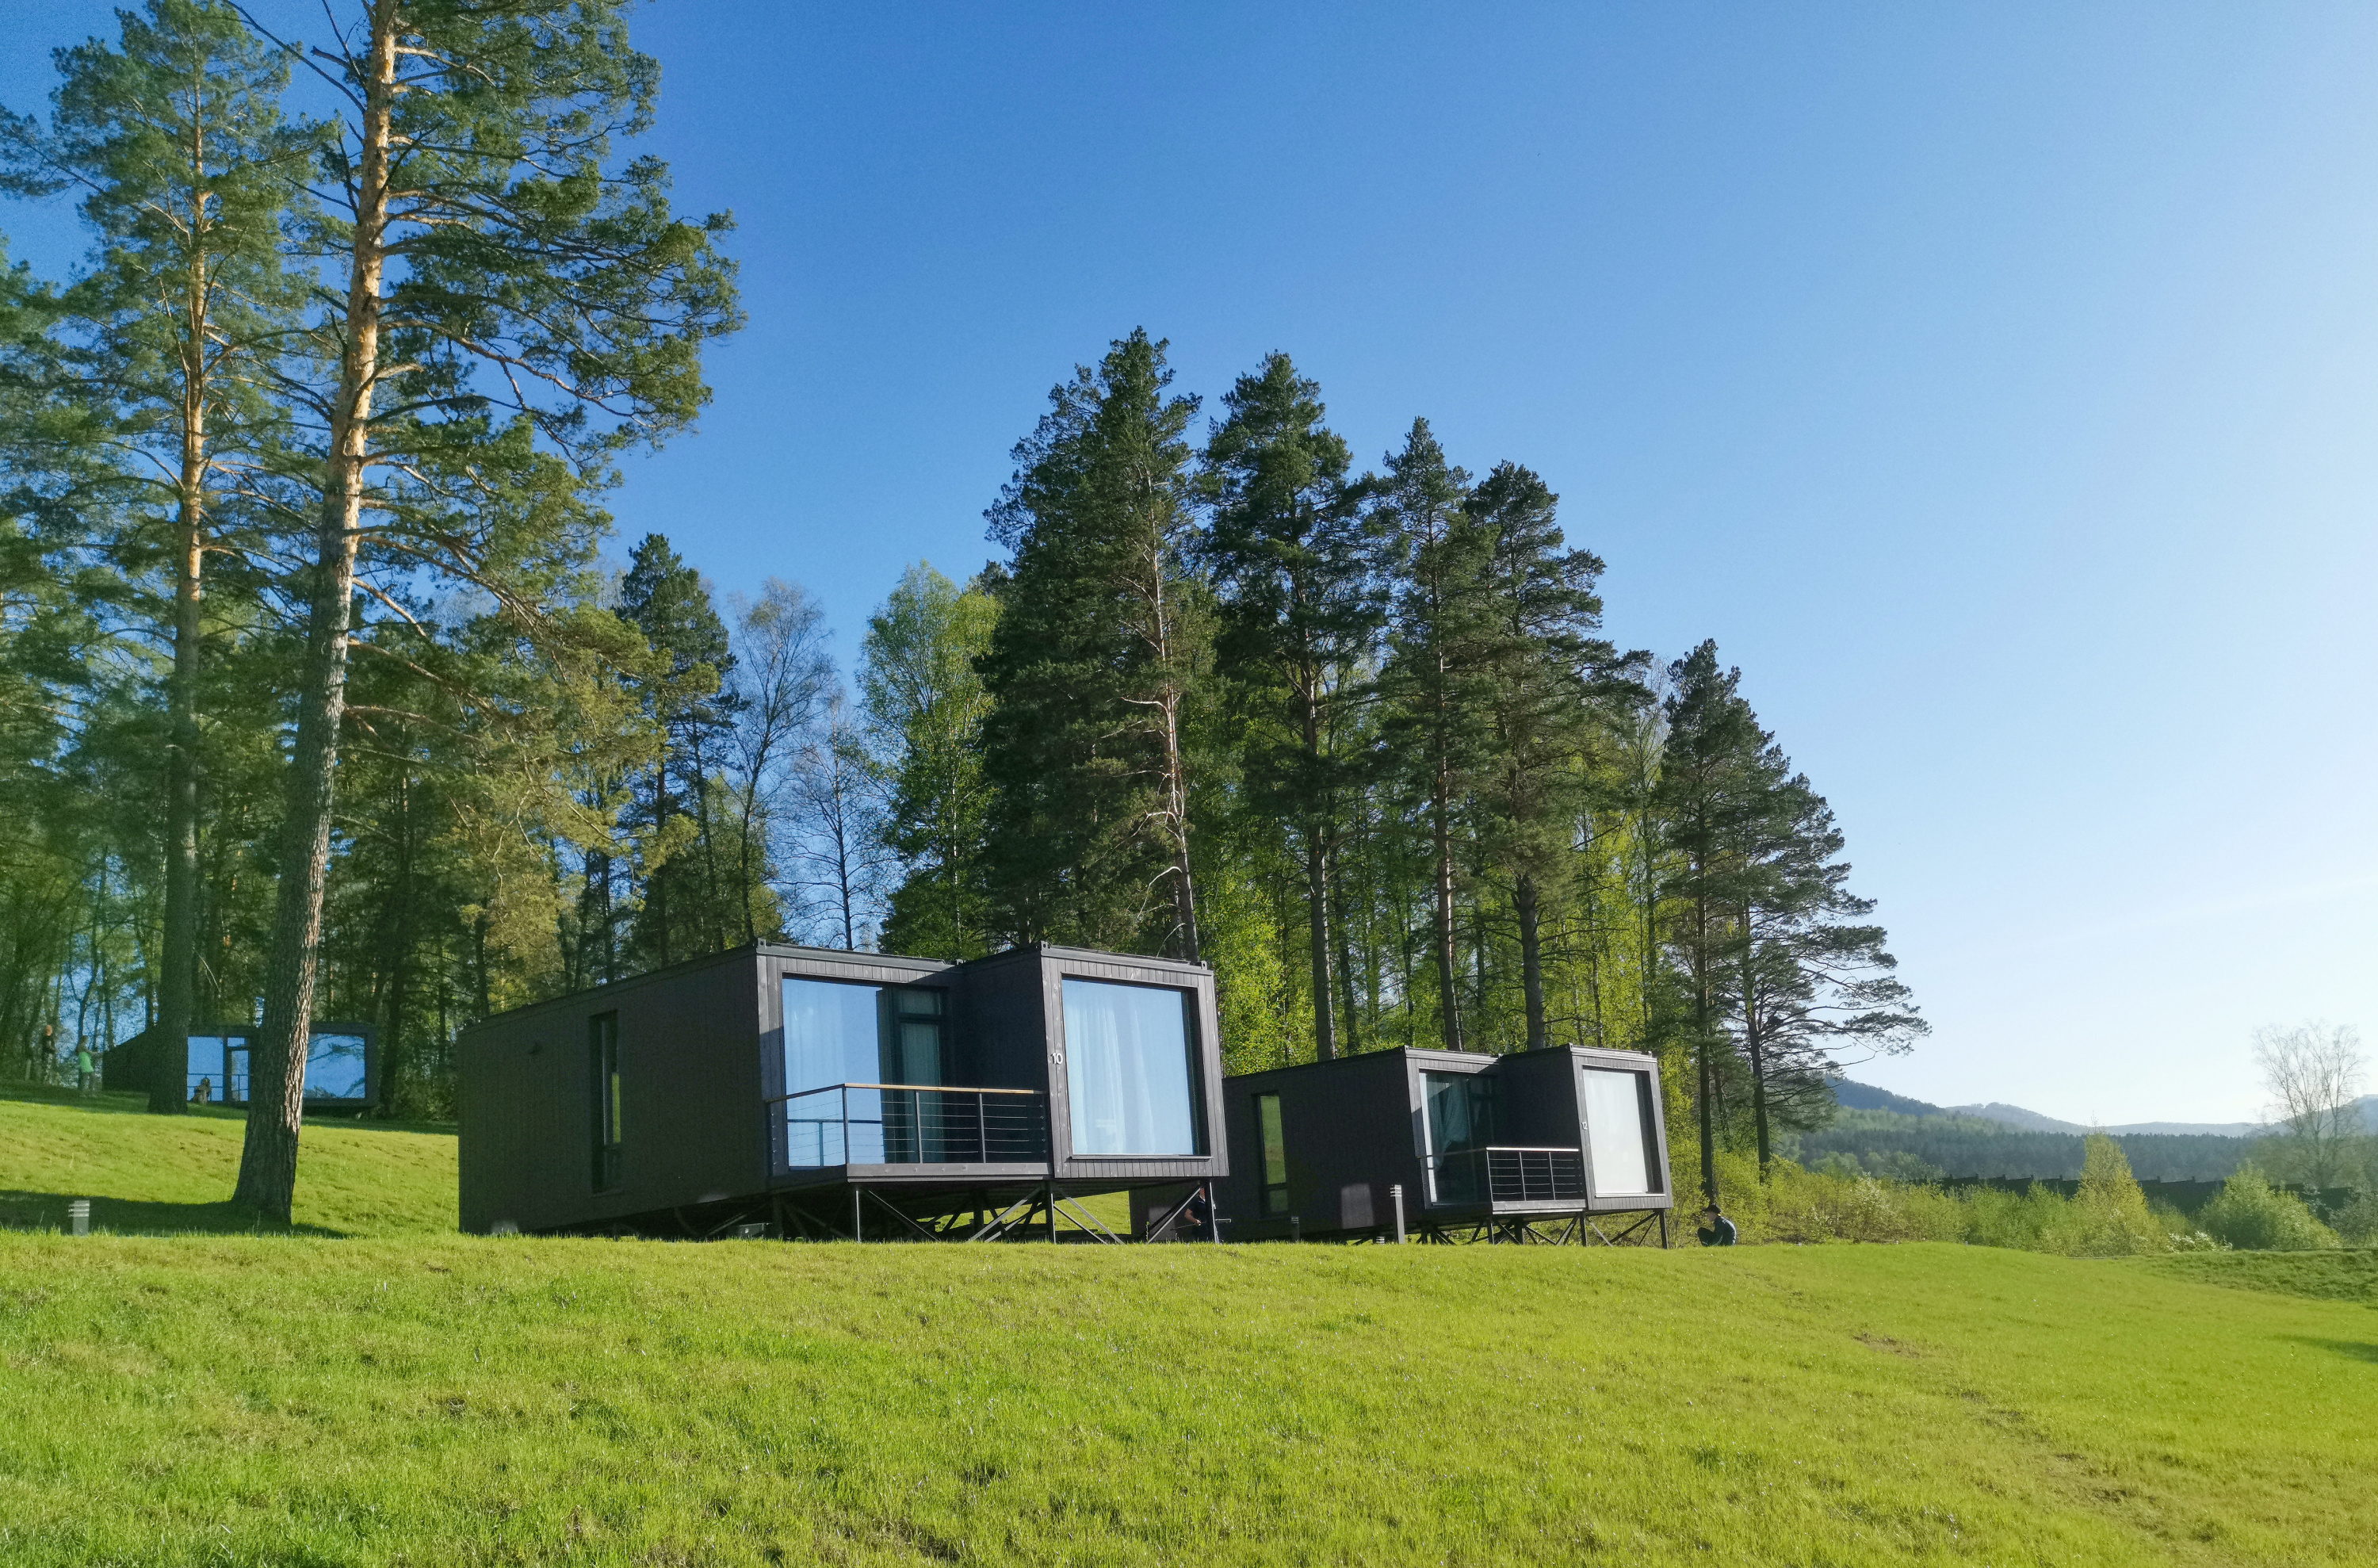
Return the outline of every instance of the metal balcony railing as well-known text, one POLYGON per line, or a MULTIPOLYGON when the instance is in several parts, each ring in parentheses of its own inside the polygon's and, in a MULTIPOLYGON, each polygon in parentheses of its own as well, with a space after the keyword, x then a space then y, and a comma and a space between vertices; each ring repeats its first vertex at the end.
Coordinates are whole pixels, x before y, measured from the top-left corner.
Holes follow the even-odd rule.
POLYGON ((1047 1095, 1039 1091, 849 1082, 823 1086, 778 1097, 786 1125, 787 1165, 795 1169, 859 1164, 1046 1163, 1049 1157, 1047 1095))
POLYGON ((1584 1202, 1588 1197, 1581 1148, 1488 1146, 1437 1154, 1428 1159, 1434 1200, 1440 1203, 1506 1203, 1584 1202))

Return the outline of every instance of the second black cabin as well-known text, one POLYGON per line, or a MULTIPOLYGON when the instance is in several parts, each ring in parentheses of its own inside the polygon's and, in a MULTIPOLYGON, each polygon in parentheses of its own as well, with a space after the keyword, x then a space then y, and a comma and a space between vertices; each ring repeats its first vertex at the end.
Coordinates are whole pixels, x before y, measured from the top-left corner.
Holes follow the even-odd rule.
MULTIPOLYGON (((316 1022, 310 1031, 302 1089, 308 1113, 367 1110, 380 1088, 376 1028, 362 1023, 316 1022)), ((244 1106, 248 1103, 254 1025, 192 1024, 184 1072, 177 1092, 186 1103, 244 1106)), ((146 1030, 108 1050, 102 1058, 103 1088, 148 1092, 159 1067, 156 1033, 146 1030)))
POLYGON ((1673 1203, 1657 1062, 1645 1054, 1579 1047, 1559 1047, 1503 1055, 1401 1048, 1230 1078, 1223 1086, 1231 1165, 1223 1199, 1231 1240, 1417 1236, 1423 1239, 1607 1240, 1657 1223, 1662 1239, 1673 1203))

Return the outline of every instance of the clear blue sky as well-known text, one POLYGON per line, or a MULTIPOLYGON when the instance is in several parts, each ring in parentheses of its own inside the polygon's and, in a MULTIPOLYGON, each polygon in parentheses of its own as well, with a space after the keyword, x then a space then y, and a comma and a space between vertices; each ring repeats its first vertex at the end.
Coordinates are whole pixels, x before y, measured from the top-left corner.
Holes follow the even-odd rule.
MULTIPOLYGON (((822 595, 848 648, 903 564, 923 557, 961 576, 985 558, 980 518, 1052 381, 1135 324, 1171 339, 1181 386, 1209 397, 1276 347, 1321 380, 1337 427, 1373 463, 1421 413, 1473 470, 1510 457, 1560 490, 1569 534, 1606 558, 1610 630, 1666 657, 1714 636, 1766 721, 1831 799, 1936 1033, 1914 1055, 1857 1076, 1934 1101, 2008 1100, 2072 1119, 2236 1118, 2260 1106, 2245 1039, 2253 1024, 2322 1015, 2378 1035, 2378 836, 2371 809, 2378 531, 2378 7, 2339 6, 823 6, 681 2, 646 12, 638 39, 666 70, 660 131, 686 207, 734 209, 751 327, 714 356, 716 400, 699 435, 633 468, 615 504, 624 537, 665 531, 728 593, 781 574, 822 595)), ((9 0, 0 100, 24 109, 46 94, 47 48, 109 25, 103 5, 9 0)), ((0 214, 19 254, 54 268, 78 248, 63 223, 19 211, 0 214)), ((274 0, 301 34, 319 10, 274 0)))

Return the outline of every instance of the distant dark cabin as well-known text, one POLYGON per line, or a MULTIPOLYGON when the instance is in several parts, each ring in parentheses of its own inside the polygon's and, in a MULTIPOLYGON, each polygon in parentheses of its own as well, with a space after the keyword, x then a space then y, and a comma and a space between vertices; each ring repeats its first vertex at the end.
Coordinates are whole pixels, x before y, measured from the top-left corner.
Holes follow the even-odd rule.
POLYGON ((961 962, 757 944, 498 1015, 465 1030, 458 1041, 462 1226, 466 1230, 884 1237, 1038 1236, 1115 1236, 1071 1200, 1083 1195, 1140 1188, 1166 1192, 1157 1229, 1178 1232, 1226 1171, 1214 975, 1203 965, 1045 946, 961 962))
POLYGON ((1432 1240, 1610 1241, 1656 1233, 1664 1245, 1672 1195, 1657 1062, 1643 1054, 1578 1047, 1558 1047, 1501 1055, 1401 1048, 1231 1077, 1223 1085, 1231 1169, 1220 1200, 1231 1240, 1396 1237, 1398 1188, 1404 1233, 1432 1240))
MULTIPOLYGON (((369 1024, 325 1021, 311 1026, 303 1093, 308 1112, 362 1112, 374 1104, 378 1087, 379 1065, 376 1029, 369 1024)), ((212 1023, 190 1026, 187 1064, 179 1092, 185 1101, 244 1107, 248 1103, 251 1051, 256 1026, 212 1023)), ((102 1057, 102 1088, 149 1092, 158 1066, 155 1031, 146 1030, 105 1052, 102 1057)))

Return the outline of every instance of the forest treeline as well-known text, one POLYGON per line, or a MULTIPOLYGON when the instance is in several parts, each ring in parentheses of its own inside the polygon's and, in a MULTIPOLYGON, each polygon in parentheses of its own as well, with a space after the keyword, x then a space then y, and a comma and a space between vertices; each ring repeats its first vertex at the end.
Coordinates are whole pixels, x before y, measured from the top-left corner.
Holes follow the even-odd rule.
MULTIPOLYGON (((1793 1135, 1791 1156, 1812 1169, 1845 1164, 1872 1175, 1908 1180, 1972 1176, 2077 1179, 2084 1173, 2086 1135, 2025 1129, 1978 1117, 1945 1115, 1914 1116, 1888 1111, 1844 1109, 1821 1127, 1793 1135)), ((2137 1178, 2153 1181, 2221 1181, 2251 1159, 2269 1169, 2288 1170, 2281 1140, 2201 1134, 2110 1134, 2137 1178)))
POLYGON ((723 218, 672 215, 665 166, 624 149, 653 117, 658 75, 604 0, 479 8, 362 5, 330 40, 275 40, 212 0, 149 0, 114 38, 63 51, 50 112, 0 121, 0 182, 23 199, 78 202, 93 247, 71 276, 0 275, 0 1038, 22 1071, 44 1072, 75 1045, 257 1019, 258 1097, 241 1198, 285 1214, 299 1104, 290 1054, 307 1016, 377 1023, 385 1113, 444 1114, 457 1031, 487 1013, 763 937, 961 958, 1044 940, 1202 959, 1218 972, 1228 1062, 1236 1069, 1413 1043, 1498 1052, 1569 1042, 1659 1052, 1677 1127, 1758 1153, 1832 1111, 1824 1076, 1840 1055, 1901 1051, 1924 1027, 1849 869, 1834 814, 1753 711, 1713 643, 1663 662, 1603 635, 1600 559, 1567 538, 1553 490, 1519 461, 1465 469, 1420 419, 1374 464, 1358 464, 1312 380, 1274 353, 1206 408, 1173 386, 1164 343, 1135 331, 1059 382, 985 515, 995 559, 961 580, 920 561, 891 586, 842 672, 815 599, 774 577, 723 594, 661 536, 607 557, 619 457, 687 428, 705 399, 700 347, 740 320, 723 218))

